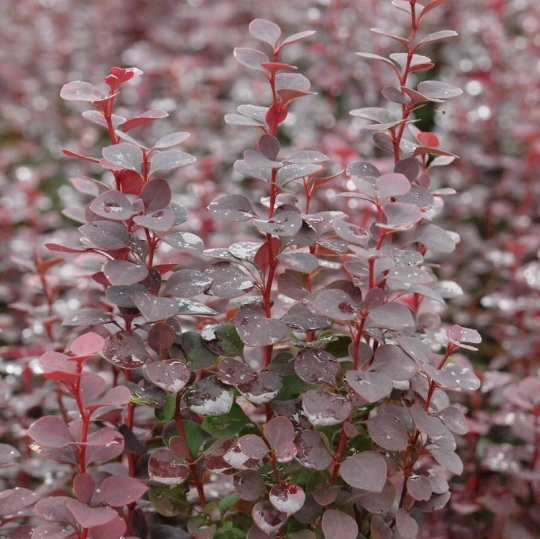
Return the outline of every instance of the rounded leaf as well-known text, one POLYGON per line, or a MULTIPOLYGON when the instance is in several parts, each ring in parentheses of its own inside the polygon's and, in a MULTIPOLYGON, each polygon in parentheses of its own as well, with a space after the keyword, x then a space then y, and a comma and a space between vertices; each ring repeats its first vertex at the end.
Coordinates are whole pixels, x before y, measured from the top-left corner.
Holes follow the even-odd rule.
POLYGON ((107 478, 101 483, 97 503, 104 503, 113 507, 121 507, 127 505, 136 501, 148 490, 147 486, 137 479, 125 476, 112 476, 107 478))
POLYGON ((148 270, 146 266, 136 264, 122 260, 109 260, 103 267, 103 271, 108 281, 113 285, 131 285, 143 281, 148 275, 148 270))
POLYGON ((380 454, 370 451, 365 451, 348 457, 343 463, 340 468, 340 475, 350 486, 372 492, 381 492, 386 482, 387 470, 387 466, 385 460, 380 454))
POLYGON ((185 459, 176 455, 168 449, 164 448, 159 448, 151 454, 148 463, 148 472, 151 479, 161 484, 174 485, 183 483, 189 476, 190 472, 190 468, 185 459))
POLYGON ((146 365, 146 373, 149 379, 160 388, 169 393, 177 393, 183 389, 191 378, 191 372, 189 368, 184 362, 177 360, 158 360, 146 365))
POLYGON ((236 194, 222 196, 212 202, 208 207, 209 213, 213 216, 224 221, 235 222, 247 221, 257 216, 256 215, 248 198, 242 195, 236 194))
POLYGON ((274 507, 279 511, 288 515, 292 515, 301 509, 304 504, 306 497, 305 493, 301 487, 290 483, 282 482, 273 486, 269 494, 269 500, 274 507))
POLYGON ((101 91, 96 87, 89 83, 82 81, 74 81, 64 85, 61 90, 60 95, 62 99, 73 101, 85 101, 89 102, 96 101, 101 99, 101 91))
POLYGON ((359 531, 358 525, 353 517, 341 511, 330 509, 323 514, 322 521, 322 528, 325 539, 357 539, 359 531))

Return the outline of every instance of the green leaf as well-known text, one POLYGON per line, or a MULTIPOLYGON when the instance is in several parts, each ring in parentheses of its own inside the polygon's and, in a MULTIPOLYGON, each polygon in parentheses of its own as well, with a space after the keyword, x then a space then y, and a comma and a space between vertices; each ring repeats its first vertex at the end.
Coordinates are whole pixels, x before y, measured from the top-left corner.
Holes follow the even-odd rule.
POLYGON ((194 331, 187 331, 182 334, 182 342, 180 348, 181 353, 184 357, 179 359, 185 359, 192 371, 209 368, 216 362, 219 356, 210 350, 205 344, 201 337, 200 332, 194 331))
POLYGON ((192 421, 185 420, 183 423, 186 436, 190 451, 194 459, 198 457, 199 450, 203 442, 206 435, 202 427, 198 424, 192 421))
POLYGON ((166 406, 166 396, 165 392, 158 388, 153 388, 152 392, 148 392, 144 389, 136 384, 131 382, 125 382, 124 384, 131 392, 131 401, 136 404, 152 408, 162 408, 166 406))
POLYGON ((225 324, 221 325, 211 326, 201 331, 201 336, 204 343, 212 352, 223 357, 233 357, 242 356, 244 347, 244 344, 241 340, 234 325, 232 324, 225 324))
POLYGON ((237 528, 232 528, 224 529, 224 528, 218 530, 214 536, 214 539, 242 539, 246 537, 246 533, 241 530, 237 528))
POLYGON ((172 517, 181 514, 189 514, 191 507, 188 501, 187 502, 186 492, 182 485, 171 486, 163 485, 152 486, 148 492, 149 499, 152 505, 158 513, 166 517, 172 517))
POLYGON ((283 386, 278 396, 278 400, 291 400, 296 398, 310 389, 316 389, 321 386, 309 384, 300 379, 297 374, 291 374, 293 375, 283 376, 283 386))
MULTIPOLYGON (((236 493, 232 493, 222 498, 219 503, 219 509, 222 517, 224 516, 225 512, 236 504, 241 498, 236 493)), ((225 528, 225 522, 224 525, 225 528)))
POLYGON ((348 351, 349 346, 352 342, 350 337, 346 335, 338 335, 334 334, 325 349, 325 351, 333 355, 334 357, 339 358, 348 357, 349 354, 348 351))
POLYGON ((167 404, 162 408, 157 408, 155 411, 155 416, 157 420, 161 423, 166 423, 173 420, 175 412, 176 404, 176 394, 172 393, 167 395, 165 399, 167 404))
POLYGON ((249 419, 241 408, 237 403, 233 403, 230 411, 226 414, 218 416, 209 416, 205 417, 201 425, 204 430, 216 438, 219 438, 238 435, 243 426, 249 423, 249 419))

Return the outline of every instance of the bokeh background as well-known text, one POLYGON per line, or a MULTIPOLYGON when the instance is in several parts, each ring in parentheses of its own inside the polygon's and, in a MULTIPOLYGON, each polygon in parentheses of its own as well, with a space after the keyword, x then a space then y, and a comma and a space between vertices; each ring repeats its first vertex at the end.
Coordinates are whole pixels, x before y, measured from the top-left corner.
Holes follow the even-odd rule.
MULTIPOLYGON (((232 241, 204 210, 214 196, 242 188, 231 164, 256 142, 254 131, 226 125, 223 118, 243 103, 268 104, 264 80, 236 63, 232 54, 234 47, 254 45, 246 27, 253 18, 265 18, 280 24, 285 35, 304 30, 317 30, 315 37, 289 48, 287 60, 308 77, 318 95, 296 101, 287 121, 282 144, 319 150, 329 155, 337 170, 356 160, 382 160, 369 135, 349 113, 352 108, 383 105, 380 89, 394 80, 384 64, 371 64, 354 55, 355 50, 385 54, 398 48, 388 39, 368 31, 375 26, 403 35, 406 21, 388 0, 76 0, 3 0, 0 4, 0 324, 0 437, 12 444, 23 438, 25 421, 39 413, 40 395, 33 371, 36 358, 50 346, 46 325, 65 310, 77 308, 77 285, 69 262, 52 270, 55 285, 66 289, 53 307, 34 268, 37 260, 51 258, 43 243, 59 236, 76 235, 77 224, 62 215, 63 209, 82 204, 68 178, 85 175, 96 177, 91 166, 62 155, 63 147, 88 155, 98 155, 105 133, 79 116, 85 107, 63 102, 59 90, 68 81, 83 80, 99 85, 111 66, 138 67, 145 74, 124 90, 119 114, 129 116, 155 107, 169 112, 168 118, 138 131, 138 136, 151 141, 170 131, 190 131, 184 149, 198 158, 197 163, 170 177, 173 188, 193 215, 190 226, 214 245, 232 241)), ((481 331, 484 341, 478 353, 469 356, 484 384, 479 394, 462 402, 468 408, 471 433, 461 442, 466 473, 456 482, 448 520, 441 520, 440 537, 538 537, 540 518, 540 386, 537 375, 540 359, 540 3, 536 0, 449 0, 429 15, 424 30, 454 29, 460 36, 425 48, 424 52, 437 64, 430 76, 461 87, 464 95, 442 106, 426 107, 419 116, 419 129, 436 132, 444 148, 460 156, 459 162, 432 175, 434 182, 457 190, 438 219, 462 238, 456 252, 442 262, 439 274, 464 292, 450 301, 446 319, 481 331), (527 384, 526 404, 520 403, 527 384)), ((324 195, 332 201, 332 188, 324 195)))

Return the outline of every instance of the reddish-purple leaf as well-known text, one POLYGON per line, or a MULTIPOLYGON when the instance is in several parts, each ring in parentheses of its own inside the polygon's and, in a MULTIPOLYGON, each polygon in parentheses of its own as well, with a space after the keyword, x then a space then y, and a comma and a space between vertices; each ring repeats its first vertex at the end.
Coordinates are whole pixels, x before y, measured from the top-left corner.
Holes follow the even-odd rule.
POLYGON ((230 388, 226 386, 215 376, 208 376, 201 381, 189 387, 184 396, 185 403, 195 413, 205 416, 214 416, 223 415, 229 412, 234 401, 234 397, 230 388))
POLYGON ((314 302, 314 306, 321 314, 337 320, 344 321, 354 320, 358 317, 357 307, 353 299, 344 291, 337 289, 327 289, 317 294, 314 302))
POLYGON ((154 109, 147 111, 134 118, 128 119, 122 126, 122 130, 126 132, 134 128, 154 121, 158 119, 164 118, 170 116, 167 112, 160 109, 154 109))
POLYGON ((302 32, 296 33, 283 40, 280 45, 280 48, 297 42, 301 40, 305 39, 315 34, 317 32, 315 31, 304 31, 302 32))
POLYGON ((225 357, 218 363, 218 376, 222 382, 228 385, 237 385, 252 382, 257 378, 256 374, 249 366, 242 362, 231 358, 225 357))
POLYGON ((77 522, 71 512, 66 506, 66 502, 73 499, 66 496, 50 496, 37 502, 34 508, 35 511, 38 516, 43 519, 50 522, 57 522, 68 523, 73 526, 77 526, 77 522))
POLYGON ((69 509, 79 524, 84 528, 88 528, 106 524, 115 518, 117 515, 116 511, 108 507, 91 507, 86 504, 81 503, 75 500, 70 500, 66 502, 67 509, 69 509))
POLYGON ((371 535, 372 539, 393 539, 394 535, 390 526, 384 519, 381 515, 374 515, 371 520, 371 535))
POLYGON ((148 472, 151 479, 161 484, 174 485, 183 483, 189 477, 190 471, 189 465, 185 459, 176 455, 168 449, 164 448, 159 448, 151 454, 148 463, 148 472))
POLYGON ((273 417, 269 422, 267 422, 264 428, 264 435, 272 449, 276 449, 280 444, 287 442, 292 442, 294 438, 294 427, 288 418, 282 416, 273 417))
POLYGON ((182 298, 188 298, 203 293, 209 288, 212 283, 212 278, 205 274, 196 270, 182 269, 172 274, 167 281, 164 294, 182 298))
POLYGON ((141 368, 144 364, 148 357, 143 341, 136 333, 132 333, 121 331, 109 336, 105 341, 105 345, 102 351, 102 356, 109 361, 120 368, 129 369, 141 368))
POLYGON ((403 451, 407 449, 409 440, 407 430, 404 424, 396 417, 390 414, 379 414, 367 422, 368 432, 374 442, 385 450, 392 451, 403 451))
POLYGON ((87 465, 99 461, 107 461, 117 457, 119 455, 124 451, 125 441, 123 436, 118 432, 109 427, 105 427, 93 433, 88 436, 88 440, 86 448, 86 461, 87 465))
POLYGON ((17 513, 19 511, 35 503, 38 499, 38 495, 34 492, 28 489, 19 487, 15 487, 14 489, 8 489, 0 492, 0 516, 4 516, 17 513))
POLYGON ((162 238, 163 241, 177 250, 195 255, 202 255, 204 247, 203 240, 199 237, 189 232, 175 232, 162 238))
POLYGON ((97 502, 104 503, 113 507, 121 507, 127 505, 136 501, 148 490, 147 486, 137 479, 125 476, 113 476, 105 479, 101 484, 97 502))
POLYGON ((102 525, 92 527, 91 531, 91 535, 92 539, 116 539, 124 536, 126 529, 126 522, 120 516, 116 516, 114 519, 107 523, 102 525))
POLYGON ((257 70, 265 72, 267 71, 260 65, 263 63, 268 63, 269 59, 267 55, 257 50, 249 48, 244 48, 238 47, 234 49, 233 54, 236 60, 242 65, 251 69, 257 70))
POLYGON ((128 220, 136 213, 129 199, 122 192, 111 190, 103 193, 96 198, 90 205, 90 210, 100 217, 116 221, 128 220))
POLYGON ((425 365, 425 369, 428 375, 442 387, 446 389, 457 389, 467 391, 474 391, 480 388, 480 381, 470 369, 456 364, 449 364, 439 370, 430 365, 425 365))
POLYGON ((33 423, 28 430, 28 435, 38 444, 50 448, 63 448, 73 441, 67 425, 64 420, 59 417, 53 416, 45 416, 33 423))
POLYGON ((329 509, 324 512, 322 519, 322 528, 325 539, 357 539, 359 531, 358 525, 353 517, 348 514, 337 510, 329 509))
POLYGON ((141 292, 135 292, 132 297, 135 304, 145 318, 149 322, 153 322, 167 319, 177 314, 179 310, 179 305, 177 301, 173 299, 153 296, 147 292, 141 292))
POLYGON ((279 511, 268 501, 264 501, 256 503, 252 510, 252 518, 256 525, 263 531, 267 533, 272 533, 278 531, 287 520, 287 515, 279 511))
POLYGON ((167 171, 185 166, 196 161, 195 157, 179 150, 165 150, 158 153, 153 152, 151 158, 148 176, 160 171, 167 171))
POLYGON ((371 310, 367 321, 367 327, 374 327, 384 329, 397 330, 401 330, 408 327, 414 327, 415 323, 410 310, 403 304, 393 302, 385 304, 375 309, 371 310))
POLYGON ((269 500, 277 510, 288 515, 292 515, 301 509, 305 502, 306 496, 302 488, 290 483, 282 482, 273 486, 269 494, 269 500))
POLYGON ((339 364, 335 357, 323 350, 303 350, 298 353, 294 365, 295 371, 301 379, 310 384, 319 384, 324 383, 330 385, 335 385, 337 376, 340 369, 339 364))
POLYGON ((416 362, 398 346, 385 344, 377 348, 372 366, 373 369, 384 374, 393 380, 400 381, 410 380, 418 371, 418 366, 416 362))
POLYGON ((329 453, 319 432, 311 430, 305 430, 298 433, 295 437, 294 442, 298 451, 297 458, 303 467, 321 471, 327 469, 332 462, 332 458, 329 453))
POLYGON ((176 393, 182 390, 190 379, 191 372, 186 364, 181 361, 175 360, 158 360, 146 365, 146 373, 149 379, 159 387, 165 391, 171 393, 176 393))
POLYGON ((415 403, 409 410, 418 429, 422 432, 430 436, 440 436, 447 430, 439 418, 428 414, 423 407, 415 403))
POLYGON ((283 386, 282 378, 277 374, 270 372, 261 372, 256 379, 250 382, 243 383, 238 385, 237 388, 248 401, 257 406, 260 406, 273 401, 283 386))
POLYGON ((247 501, 256 501, 260 499, 262 494, 266 489, 263 478, 258 471, 252 471, 248 470, 239 473, 235 476, 234 481, 235 489, 240 498, 247 501))
POLYGON ((351 456, 345 459, 340 468, 340 473, 345 482, 355 488, 358 488, 372 492, 381 492, 386 482, 387 466, 383 456, 372 451, 365 451, 351 456))
POLYGON ((311 423, 315 426, 325 426, 339 424, 346 420, 350 416, 352 409, 350 401, 343 397, 321 389, 319 390, 308 390, 303 396, 303 409, 311 423))
POLYGON ((466 419, 464 415, 457 407, 453 406, 449 406, 443 410, 443 411, 440 415, 440 417, 446 427, 452 432, 459 435, 465 435, 469 430, 466 419))
MULTIPOLYGON (((74 539, 79 537, 79 533, 71 526, 65 527, 55 523, 49 524, 41 525, 33 529, 31 536, 32 539, 74 539)), ((17 536, 13 535, 14 539, 17 536)))
POLYGON ((136 264, 123 260, 109 260, 103 267, 103 271, 109 282, 113 285, 130 285, 143 281, 148 275, 148 270, 146 266, 136 264))
POLYGON ((190 133, 184 132, 175 132, 166 135, 161 138, 154 144, 153 149, 166 149, 172 147, 181 143, 187 139, 190 135, 190 133))
POLYGON ((138 173, 142 173, 143 154, 141 149, 134 145, 129 143, 119 143, 102 149, 102 156, 108 161, 121 169, 126 169, 134 171, 138 173))
POLYGON ((413 499, 417 501, 426 501, 430 499, 432 494, 432 487, 430 481, 426 477, 422 476, 411 476, 407 483, 407 488, 408 492, 413 499))
POLYGON ((91 475, 84 473, 79 473, 74 477, 73 482, 73 491, 78 501, 84 504, 88 504, 91 502, 95 489, 95 483, 91 475))
POLYGON ((237 194, 225 195, 220 197, 215 200, 207 207, 210 214, 218 219, 225 221, 234 222, 247 221, 257 216, 256 215, 248 198, 242 195, 237 194))
POLYGON ((239 336, 244 343, 248 346, 264 346, 273 345, 284 339, 288 333, 288 326, 280 320, 268 318, 260 311, 248 308, 243 308, 238 311, 233 321, 239 336))
POLYGON ((438 81, 431 80, 421 82, 418 86, 418 91, 429 98, 436 99, 449 99, 457 97, 463 93, 462 90, 454 86, 438 81))
POLYGON ((258 230, 266 234, 270 234, 282 237, 287 237, 294 236, 299 231, 302 226, 302 219, 301 215, 293 211, 283 211, 279 212, 276 212, 272 218, 268 220, 263 220, 257 219, 253 221, 258 230))
POLYGON ((94 221, 80 227, 79 230, 84 237, 89 241, 91 245, 101 249, 110 250, 124 249, 129 246, 130 239, 128 231, 123 224, 111 221, 94 221))
POLYGON ((413 241, 421 243, 426 247, 436 252, 447 253, 452 253, 455 249, 456 241, 451 234, 436 225, 430 224, 424 224, 426 225, 421 225, 415 230, 414 239, 413 241))
POLYGON ((399 532, 404 539, 416 538, 419 530, 418 524, 412 516, 401 509, 398 509, 396 513, 396 526, 399 532))
POLYGON ((60 94, 62 99, 73 101, 84 101, 90 102, 102 99, 101 98, 101 91, 96 87, 89 83, 81 81, 76 81, 65 84, 62 88, 60 94))
POLYGON ((350 370, 346 372, 345 378, 350 387, 364 399, 369 403, 374 403, 386 397, 392 392, 393 386, 391 379, 384 374, 377 372, 370 372, 355 370, 350 370))

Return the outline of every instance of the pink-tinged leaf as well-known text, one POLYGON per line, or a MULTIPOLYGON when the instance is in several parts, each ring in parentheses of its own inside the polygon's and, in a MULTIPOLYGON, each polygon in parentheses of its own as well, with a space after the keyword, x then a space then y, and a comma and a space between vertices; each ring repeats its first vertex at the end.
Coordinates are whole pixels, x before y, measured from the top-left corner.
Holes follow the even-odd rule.
POLYGON ((462 327, 456 324, 450 327, 446 332, 446 334, 450 342, 451 342, 456 346, 473 350, 477 350, 476 348, 463 343, 470 343, 477 344, 481 343, 482 339, 480 335, 477 330, 462 327))
POLYGON ((116 511, 108 507, 96 507, 94 508, 74 500, 69 500, 65 504, 80 525, 85 528, 106 524, 115 518, 117 515, 116 511))
POLYGON ((71 345, 70 350, 77 356, 91 356, 97 354, 102 350, 105 344, 105 340, 100 335, 90 332, 76 338, 71 345))
POLYGON ((408 47, 409 43, 409 39, 398 36, 387 31, 383 29, 377 28, 371 28, 370 31, 377 34, 383 35, 391 39, 395 40, 408 47))
POLYGON ((277 510, 288 515, 292 515, 301 509, 305 502, 306 496, 302 488, 290 483, 282 482, 273 486, 269 494, 269 500, 277 510))
POLYGON ((189 465, 185 459, 176 455, 168 449, 164 448, 159 448, 151 454, 148 463, 148 472, 151 479, 161 484, 174 485, 180 484, 186 481, 190 473, 190 469, 189 465))
MULTIPOLYGON (((108 125, 104 115, 102 111, 92 110, 82 112, 82 117, 89 121, 106 129, 108 129, 108 125)), ((113 114, 111 116, 111 120, 114 130, 118 129, 122 124, 126 122, 126 118, 113 114)))
POLYGON ((261 153, 257 151, 252 150, 248 150, 244 152, 244 160, 247 166, 255 168, 272 169, 280 168, 284 165, 281 162, 272 160, 267 157, 261 153))
POLYGON ((90 205, 90 210, 100 217, 116 221, 121 221, 130 219, 136 213, 129 199, 122 192, 111 190, 103 193, 96 198, 90 205))
POLYGON ((480 386, 480 381, 470 369, 456 364, 449 364, 438 370, 430 365, 425 365, 425 369, 427 374, 444 389, 456 389, 466 391, 476 391, 480 386))
POLYGON ((278 462, 284 463, 292 461, 298 453, 298 449, 293 442, 282 442, 275 450, 275 457, 278 462))
POLYGON ((424 81, 419 84, 417 88, 420 93, 432 99, 440 99, 444 100, 454 98, 460 96, 463 92, 461 89, 446 83, 438 81, 431 80, 429 81, 424 81))
POLYGON ((195 296, 204 292, 209 288, 212 283, 212 279, 203 273, 195 270, 183 269, 172 274, 168 280, 163 294, 170 295, 175 297, 184 298, 195 296))
POLYGON ((74 539, 79 537, 79 533, 72 527, 67 527, 67 528, 55 523, 50 523, 52 524, 47 524, 36 527, 32 532, 31 539, 74 539))
POLYGON ((288 418, 281 416, 273 417, 269 422, 267 422, 264 428, 264 435, 273 450, 275 449, 281 444, 285 442, 292 442, 294 439, 294 427, 288 418))
POLYGON ((89 435, 86 450, 86 461, 87 465, 99 461, 106 461, 114 459, 124 451, 125 443, 124 437, 118 432, 109 427, 104 427, 98 431, 89 435))
POLYGON ((260 311, 248 308, 243 308, 238 311, 233 321, 239 336, 246 346, 264 346, 273 345, 284 339, 288 333, 288 326, 280 320, 268 318, 260 311))
POLYGON ((459 475, 463 474, 463 463, 460 458, 452 449, 444 447, 441 448, 436 446, 427 446, 427 448, 431 454, 434 459, 442 466, 446 468, 454 474, 459 475))
POLYGON ((279 511, 268 501, 264 501, 256 503, 252 510, 252 518, 256 525, 263 531, 267 533, 272 533, 279 530, 287 520, 287 515, 279 511))
POLYGON ((141 149, 134 145, 129 143, 121 143, 103 148, 102 154, 105 159, 122 169, 126 169, 141 173, 142 170, 143 154, 141 149))
POLYGON ((17 513, 19 511, 35 503, 38 499, 37 494, 27 488, 15 487, 17 488, 5 490, 0 493, 0 516, 4 516, 17 513))
POLYGON ((126 529, 126 522, 121 517, 117 516, 114 519, 107 523, 102 525, 91 527, 91 535, 92 539, 116 539, 124 536, 126 529))
POLYGON ((430 415, 425 411, 423 407, 415 403, 409 410, 416 425, 418 430, 430 436, 439 436, 445 433, 446 429, 439 418, 430 415))
POLYGON ((144 180, 140 174, 134 171, 125 169, 120 172, 117 177, 120 184, 120 190, 125 194, 129 194, 133 195, 138 196, 140 195, 144 184, 144 180))
POLYGON ((416 538, 419 530, 418 524, 412 516, 401 509, 398 509, 396 513, 396 526, 401 536, 405 539, 416 538))
POLYGON ((386 217, 387 221, 386 225, 380 228, 396 228, 406 230, 413 227, 412 226, 422 219, 422 213, 419 208, 410 204, 405 204, 397 202, 391 202, 383 205, 383 211, 386 217))
POLYGON ((28 435, 38 444, 50 448, 64 448, 73 441, 67 425, 64 420, 59 417, 53 416, 46 416, 39 419, 31 425, 28 431, 28 435))
POLYGON ((157 172, 162 171, 167 171, 182 167, 197 161, 195 157, 179 150, 165 150, 158 153, 152 153, 149 172, 149 176, 157 172))
POLYGON ((97 503, 104 503, 113 507, 121 507, 127 505, 136 501, 148 490, 147 486, 137 479, 125 476, 113 476, 105 479, 101 484, 100 490, 97 503))
POLYGON ((390 414, 379 414, 367 422, 368 432, 373 441, 382 448, 388 451, 403 451, 407 449, 409 440, 407 430, 404 424, 396 417, 390 414))
POLYGON ((431 0, 431 1, 427 3, 419 14, 418 19, 418 23, 421 23, 420 22, 428 12, 445 2, 447 0, 431 0))
POLYGON ((260 406, 273 401, 283 386, 282 378, 277 374, 270 372, 261 372, 255 380, 237 385, 237 388, 247 400, 256 406, 260 406))
POLYGON ((66 496, 51 496, 37 502, 34 509, 37 515, 44 520, 51 522, 59 522, 68 523, 73 526, 77 526, 77 522, 70 510, 66 507, 66 502, 74 499, 66 496))
POLYGON ((298 433, 295 437, 294 442, 297 448, 298 452, 296 457, 303 467, 308 469, 312 469, 320 471, 327 469, 331 463, 332 459, 319 432, 311 430, 306 430, 298 433))
POLYGON ((113 285, 130 285, 143 281, 148 275, 148 270, 146 266, 136 264, 123 260, 109 260, 103 267, 103 271, 108 281, 113 285))
POLYGON ((398 346, 385 344, 377 348, 372 368, 377 371, 381 372, 393 380, 400 381, 410 380, 418 371, 418 364, 398 346))
POLYGON ((173 299, 156 297, 146 292, 141 291, 133 293, 133 301, 142 314, 148 322, 153 322, 167 319, 177 314, 179 310, 179 305, 177 301, 173 299))
POLYGON ((344 321, 355 320, 358 316, 357 307, 353 299, 344 291, 337 289, 328 289, 321 292, 315 297, 314 306, 318 312, 324 315, 337 320, 344 321))
POLYGON ((122 125, 122 129, 125 133, 136 127, 155 121, 155 120, 165 118, 169 116, 168 112, 158 109, 153 109, 143 113, 137 117, 128 120, 122 125))
POLYGON ((98 159, 83 155, 68 149, 63 149, 62 152, 65 155, 69 157, 73 157, 84 161, 87 161, 95 163, 100 163, 100 160, 98 159))
POLYGON ((257 216, 248 198, 242 195, 236 194, 222 196, 210 203, 208 210, 211 215, 216 218, 225 221, 235 222, 242 221, 247 221, 257 216))
POLYGON ((430 481, 426 477, 422 476, 411 476, 407 483, 407 488, 408 492, 413 499, 417 501, 426 501, 430 499, 432 494, 432 487, 430 481))
POLYGON ((60 97, 65 100, 76 101, 83 101, 92 102, 101 99, 101 91, 96 87, 89 83, 81 81, 75 81, 66 84, 61 88, 60 97))
POLYGON ((373 515, 371 522, 371 535, 372 539, 393 539, 394 535, 390 526, 388 523, 386 523, 383 517, 379 515, 373 515))
POLYGON ((161 138, 154 144, 153 149, 166 149, 172 147, 181 143, 187 139, 190 135, 190 133, 184 132, 175 132, 166 135, 161 138))
POLYGON ((281 35, 281 30, 278 25, 270 21, 262 19, 254 19, 249 26, 249 32, 253 37, 269 44, 275 49, 281 35))
POLYGON ((315 34, 317 32, 315 31, 304 31, 302 32, 296 33, 283 40, 280 45, 280 48, 295 43, 299 41, 307 38, 315 34))
POLYGON ((234 397, 230 388, 222 383, 216 376, 208 376, 201 381, 189 387, 184 396, 185 403, 195 413, 205 416, 214 416, 227 414, 230 410, 234 401, 234 397))
POLYGON ((363 119, 373 121, 377 123, 384 124, 391 122, 392 118, 391 113, 387 110, 382 108, 374 107, 368 107, 350 111, 350 115, 363 119))
POLYGON ((267 71, 260 65, 263 63, 268 63, 269 59, 267 55, 257 50, 249 48, 242 48, 238 47, 234 49, 233 54, 236 60, 242 65, 250 69, 259 70, 265 72, 267 71))
POLYGON ((258 471, 244 471, 237 474, 234 479, 235 489, 242 500, 251 501, 256 501, 260 499, 262 494, 266 491, 264 481, 261 475, 258 471))
POLYGON ((88 504, 91 502, 96 486, 92 476, 86 473, 79 473, 74 477, 73 482, 73 491, 78 501, 84 504, 88 504))
MULTIPOLYGON (((242 362, 231 358, 225 357, 219 362, 218 369, 218 376, 222 382, 228 385, 237 385, 252 382, 257 378, 256 374, 249 366, 242 362)), ((203 340, 205 337, 203 331, 203 340)))
POLYGON ((310 422, 315 426, 326 426, 339 424, 349 418, 352 410, 352 406, 349 400, 339 395, 327 392, 321 389, 319 390, 308 390, 303 396, 302 407, 310 422))
POLYGON ((111 335, 105 340, 105 344, 101 355, 110 362, 121 368, 128 369, 142 368, 148 357, 144 343, 141 338, 135 333, 129 333, 124 331, 120 331, 115 334, 111 335))
POLYGON ((370 53, 357 52, 355 54, 361 57, 368 59, 381 61, 391 66, 395 73, 399 75, 399 73, 396 68, 393 62, 389 59, 385 57, 378 55, 370 53))
POLYGON ((303 223, 301 215, 293 211, 279 211, 281 212, 276 212, 272 218, 268 220, 262 220, 256 219, 253 223, 258 230, 266 234, 270 234, 282 237, 290 237, 295 235, 301 228, 303 223))
POLYGON ((164 179, 158 177, 147 182, 142 189, 141 195, 147 212, 163 209, 171 202, 172 192, 169 183, 164 179))
POLYGON ((469 430, 466 419, 464 415, 456 406, 450 406, 445 408, 440 415, 440 417, 446 427, 452 432, 459 435, 465 435, 469 430))
POLYGON ((12 446, 4 443, 0 443, 0 467, 7 466, 14 463, 17 458, 21 456, 20 452, 12 446))
POLYGON ((275 161, 278 156, 280 149, 280 144, 277 138, 273 136, 268 134, 263 134, 259 139, 258 144, 258 148, 260 153, 271 161, 275 161))
POLYGON ((79 227, 79 232, 88 240, 91 245, 101 249, 110 250, 116 250, 128 248, 130 239, 129 234, 125 227, 121 223, 110 221, 95 221, 79 227))
POLYGON ((182 390, 190 379, 191 372, 186 364, 178 360, 162 360, 155 361, 147 365, 146 369, 146 373, 148 377, 152 382, 165 391, 171 393, 177 393, 182 390))
POLYGON ((175 232, 163 237, 161 240, 180 251, 195 255, 202 255, 204 248, 203 240, 196 235, 189 232, 175 232))
POLYGON ((75 376, 72 379, 77 376, 77 366, 75 362, 69 360, 69 356, 62 353, 52 351, 48 351, 42 355, 39 361, 39 366, 44 372, 47 378, 50 378, 46 374, 64 372, 75 376))
POLYGON ((312 384, 322 384, 335 385, 337 376, 339 372, 340 368, 339 364, 335 357, 323 350, 303 350, 298 353, 294 363, 294 368, 299 377, 306 382, 312 384))
POLYGON ((415 327, 415 323, 410 310, 405 305, 393 302, 385 304, 370 311, 367 323, 367 327, 374 327, 384 329, 397 330, 401 330, 407 327, 415 327))
POLYGON ((375 403, 389 395, 392 391, 393 387, 391 379, 387 376, 378 372, 370 372, 350 370, 346 374, 345 378, 350 387, 365 400, 370 403, 375 403))
POLYGON ((325 539, 355 539, 358 537, 359 529, 355 519, 346 513, 337 510, 329 509, 324 512, 322 519, 322 528, 325 539))
POLYGON ((365 451, 349 457, 343 462, 340 468, 340 473, 345 482, 355 488, 358 488, 372 492, 381 492, 386 482, 387 466, 383 456, 372 451, 365 451))
POLYGON ((451 234, 436 225, 430 224, 424 224, 426 225, 421 225, 415 230, 414 239, 413 241, 421 243, 426 247, 436 252, 447 253, 452 253, 455 249, 456 241, 451 234))
POLYGON ((379 192, 379 196, 383 199, 407 194, 410 190, 411 186, 410 182, 405 175, 398 173, 388 173, 380 176, 376 181, 376 185, 379 192))
POLYGON ((105 395, 97 400, 97 402, 90 403, 87 407, 87 409, 92 410, 102 407, 114 407, 116 408, 121 407, 127 404, 131 401, 131 392, 127 387, 123 386, 115 386, 108 391, 105 395))

